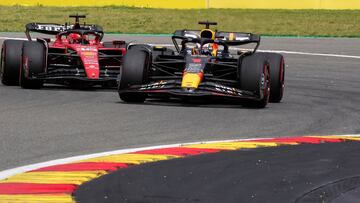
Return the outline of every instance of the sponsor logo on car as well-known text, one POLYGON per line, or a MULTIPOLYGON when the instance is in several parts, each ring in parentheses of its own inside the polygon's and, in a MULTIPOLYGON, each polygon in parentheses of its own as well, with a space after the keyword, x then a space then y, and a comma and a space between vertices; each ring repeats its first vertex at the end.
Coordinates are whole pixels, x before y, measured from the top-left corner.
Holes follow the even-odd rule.
POLYGON ((238 89, 225 86, 217 84, 215 84, 215 90, 225 93, 233 95, 236 95, 241 96, 242 94, 241 90, 238 90, 238 89))
POLYGON ((158 82, 145 85, 142 85, 140 89, 138 90, 144 90, 155 89, 159 89, 164 88, 167 83, 166 81, 162 81, 158 82))

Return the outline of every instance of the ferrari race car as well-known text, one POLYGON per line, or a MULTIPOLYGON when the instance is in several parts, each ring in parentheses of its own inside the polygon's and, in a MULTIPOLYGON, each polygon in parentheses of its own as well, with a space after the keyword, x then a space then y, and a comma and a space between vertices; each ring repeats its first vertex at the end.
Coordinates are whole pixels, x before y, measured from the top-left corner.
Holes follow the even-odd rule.
POLYGON ((214 31, 210 29, 210 25, 217 25, 216 22, 199 22, 207 27, 202 30, 178 30, 172 35, 172 40, 176 49, 176 53, 171 49, 143 44, 128 45, 128 53, 124 57, 123 65, 119 77, 118 90, 121 100, 128 102, 144 102, 146 98, 161 96, 187 98, 197 98, 201 97, 234 99, 242 104, 262 108, 270 102, 280 102, 283 98, 285 65, 284 58, 281 54, 273 53, 257 52, 260 42, 260 36, 248 33, 214 31), (252 46, 246 49, 237 47, 241 45, 252 46))
POLYGON ((19 85, 24 88, 41 88, 45 82, 80 87, 87 87, 97 85, 116 87, 116 82, 122 63, 123 56, 126 52, 126 45, 124 41, 101 42, 104 35, 102 28, 96 25, 80 24, 79 19, 86 17, 83 15, 70 15, 71 18, 75 18, 75 24, 71 25, 65 24, 65 25, 42 23, 30 23, 26 25, 26 35, 29 41, 11 40, 5 40, 2 46, 1 57, 1 68, 0 70, 1 80, 4 85, 19 85), (32 40, 29 32, 35 32, 48 35, 55 35, 55 39, 51 41, 49 38, 37 38, 36 41, 32 40))

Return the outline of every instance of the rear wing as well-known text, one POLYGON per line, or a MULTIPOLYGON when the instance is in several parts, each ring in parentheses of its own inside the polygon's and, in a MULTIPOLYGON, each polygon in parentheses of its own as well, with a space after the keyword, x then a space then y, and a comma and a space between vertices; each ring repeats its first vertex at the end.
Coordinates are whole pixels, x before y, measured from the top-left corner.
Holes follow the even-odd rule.
MULTIPOLYGON (((226 43, 231 46, 242 45, 242 44, 251 43, 260 43, 260 36, 255 34, 249 33, 236 32, 232 32, 216 31, 216 34, 215 39, 226 43)), ((174 38, 180 39, 193 38, 200 38, 200 35, 201 31, 199 30, 178 30, 174 32, 173 37, 174 38)))
POLYGON ((261 37, 258 35, 250 33, 231 32, 222 32, 222 31, 216 33, 216 38, 222 41, 231 46, 235 46, 240 45, 251 43, 260 43, 260 41, 261 37))
MULTIPOLYGON (((257 44, 256 45, 253 52, 255 52, 259 46, 260 44, 261 37, 258 35, 250 33, 235 32, 215 31, 215 38, 212 43, 216 43, 228 46, 238 46, 253 43, 257 44)), ((202 40, 200 36, 201 30, 179 30, 175 31, 172 37, 175 46, 178 51, 179 47, 176 41, 176 39, 180 39, 186 42, 193 41, 200 41, 202 40)), ((209 42, 208 38, 206 41, 209 42)))
POLYGON ((185 38, 183 39, 188 38, 200 38, 200 32, 202 31, 198 30, 176 30, 173 35, 173 39, 174 37, 180 39, 185 38))
POLYGON ((56 35, 62 32, 64 32, 70 30, 75 30, 73 29, 82 30, 91 31, 103 34, 103 30, 101 26, 95 25, 81 25, 77 24, 73 25, 69 25, 65 24, 66 25, 47 23, 29 23, 25 26, 26 30, 25 33, 28 39, 28 40, 32 41, 31 40, 30 32, 35 32, 39 33, 52 35, 56 35))

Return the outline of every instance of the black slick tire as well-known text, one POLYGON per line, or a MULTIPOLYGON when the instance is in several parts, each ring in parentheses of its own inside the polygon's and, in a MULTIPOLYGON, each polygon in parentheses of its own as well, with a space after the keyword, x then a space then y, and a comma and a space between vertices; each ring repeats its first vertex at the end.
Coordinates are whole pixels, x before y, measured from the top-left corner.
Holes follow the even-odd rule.
POLYGON ((39 79, 32 79, 32 76, 41 73, 43 73, 45 69, 45 49, 44 45, 38 42, 24 42, 23 46, 22 57, 22 65, 20 75, 20 85, 22 88, 29 89, 38 89, 42 87, 44 82, 43 80, 39 79))
POLYGON ((21 58, 22 46, 24 41, 16 40, 5 40, 3 43, 1 51, 0 71, 0 75, 2 84, 9 86, 12 86, 19 85, 19 76, 21 64, 21 58))
POLYGON ((122 67, 120 71, 118 88, 120 99, 125 102, 132 103, 141 103, 145 101, 147 95, 143 93, 131 92, 126 91, 130 86, 135 85, 141 85, 146 83, 147 79, 147 73, 149 65, 149 54, 145 50, 140 47, 133 47, 132 49, 128 50, 124 58, 122 67))
POLYGON ((255 53, 256 54, 249 55, 242 58, 240 67, 240 85, 242 90, 244 90, 255 93, 257 95, 259 95, 260 100, 245 100, 243 104, 245 106, 253 107, 258 108, 265 108, 269 101, 270 91, 270 80, 269 65, 264 55, 263 54, 255 53))

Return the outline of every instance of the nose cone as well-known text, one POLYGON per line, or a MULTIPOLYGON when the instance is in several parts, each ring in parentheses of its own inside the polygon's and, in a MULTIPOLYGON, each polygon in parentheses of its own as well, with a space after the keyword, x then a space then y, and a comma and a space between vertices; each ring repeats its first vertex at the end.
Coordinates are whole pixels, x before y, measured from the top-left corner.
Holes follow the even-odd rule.
POLYGON ((85 69, 86 74, 88 77, 89 78, 94 79, 98 79, 100 74, 99 64, 98 55, 98 51, 96 47, 92 46, 84 46, 86 47, 81 47, 80 50, 79 54, 80 56, 85 69))
POLYGON ((183 88, 194 88, 194 89, 198 88, 199 85, 202 79, 203 73, 184 73, 181 86, 183 88))

